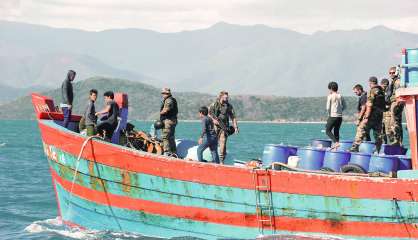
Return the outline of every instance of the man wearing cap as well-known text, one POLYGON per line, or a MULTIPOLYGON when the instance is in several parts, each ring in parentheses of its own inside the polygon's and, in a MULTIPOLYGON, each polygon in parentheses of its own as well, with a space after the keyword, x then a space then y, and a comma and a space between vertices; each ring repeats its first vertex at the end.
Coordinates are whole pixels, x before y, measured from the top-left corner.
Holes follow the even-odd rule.
POLYGON ((393 135, 392 142, 391 140, 390 144, 395 145, 401 145, 403 140, 402 117, 402 113, 404 108, 404 104, 397 100, 395 92, 401 87, 399 75, 397 69, 398 68, 394 66, 389 69, 389 74, 392 81, 388 89, 388 96, 390 104, 390 115, 391 119, 390 124, 390 129, 393 135))
POLYGON ((163 98, 160 110, 160 119, 163 123, 162 136, 164 152, 165 155, 176 154, 175 133, 175 128, 177 124, 178 107, 176 99, 172 96, 170 88, 163 88, 161 92, 163 98))
POLYGON ((238 129, 237 121, 233 107, 229 102, 229 96, 227 91, 221 91, 216 101, 210 105, 209 110, 209 116, 213 121, 215 125, 215 129, 218 137, 219 149, 220 150, 219 155, 221 164, 223 164, 227 153, 226 148, 227 141, 228 135, 233 134, 228 132, 229 126, 229 121, 232 120, 233 128, 235 133, 239 133, 239 127, 238 129))
POLYGON ((369 82, 370 90, 367 96, 366 111, 362 120, 357 129, 356 136, 350 151, 354 152, 358 152, 359 146, 366 135, 372 128, 374 137, 376 144, 376 149, 379 153, 383 140, 382 127, 382 123, 383 113, 385 106, 385 95, 381 86, 379 87, 377 78, 373 76, 369 78, 369 82))

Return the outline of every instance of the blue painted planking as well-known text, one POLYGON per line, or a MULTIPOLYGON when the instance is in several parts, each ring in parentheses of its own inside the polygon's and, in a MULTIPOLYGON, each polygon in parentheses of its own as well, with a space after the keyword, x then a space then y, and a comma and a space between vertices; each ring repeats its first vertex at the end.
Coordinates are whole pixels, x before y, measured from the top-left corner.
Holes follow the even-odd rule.
MULTIPOLYGON (((154 236, 155 232, 161 237, 179 237, 183 236, 196 237, 207 239, 228 238, 254 238, 259 235, 258 229, 252 228, 240 227, 186 220, 157 215, 149 214, 112 207, 112 214, 108 206, 90 202, 73 195, 69 198, 69 193, 57 183, 57 192, 59 200, 61 204, 61 212, 63 219, 86 227, 90 229, 101 230, 121 231, 130 232, 138 232, 147 236, 154 236), (70 212, 68 212, 69 206, 68 207, 69 199, 71 199, 71 203, 70 212)), ((373 239, 378 240, 387 238, 382 238, 339 236, 348 239, 373 239)), ((304 236, 326 237, 327 235, 315 233, 303 233, 304 236)), ((282 235, 291 235, 297 233, 286 231, 276 231, 275 234, 282 235)), ((407 238, 389 238, 395 240, 403 240, 407 238)))
POLYGON ((397 176, 398 178, 409 179, 418 179, 418 170, 401 170, 397 172, 397 176))
POLYGON ((249 228, 203 222, 144 213, 145 212, 135 211, 113 207, 109 208, 109 206, 93 203, 73 195, 70 198, 68 192, 57 183, 57 191, 61 205, 61 213, 64 220, 70 221, 80 225, 88 227, 90 229, 135 232, 139 232, 145 235, 152 236, 157 232, 159 237, 176 237, 187 236, 213 239, 221 237, 246 238, 255 238, 258 234, 258 228, 249 228), (69 199, 71 199, 71 207, 68 206, 69 199))
MULTIPOLYGON (((107 182, 107 190, 115 194, 132 197, 142 196, 141 198, 147 200, 186 206, 193 206, 226 211, 255 213, 255 196, 253 191, 242 189, 200 184, 164 178, 143 174, 132 174, 137 176, 137 180, 132 182, 141 183, 141 189, 131 187, 131 193, 127 193, 123 191, 123 185, 113 182, 107 182), (233 202, 232 199, 242 199, 242 202, 233 202), (178 191, 174 196, 173 191, 178 191)), ((296 194, 278 193, 273 193, 273 202, 276 215, 310 218, 314 217, 319 219, 338 218, 342 220, 357 221, 371 221, 394 222, 398 222, 395 204, 391 201, 387 200, 369 199, 357 199, 317 196, 296 194)), ((399 201, 398 204, 403 215, 416 214, 413 216, 418 216, 418 202, 399 201)), ((110 167, 98 164, 100 171, 104 173, 115 170, 105 170, 110 167)), ((78 175, 84 178, 83 182, 89 182, 89 177, 85 175, 78 175)), ((59 169, 53 161, 49 161, 52 167, 57 170, 59 169)), ((409 219, 416 222, 417 220, 409 219)))

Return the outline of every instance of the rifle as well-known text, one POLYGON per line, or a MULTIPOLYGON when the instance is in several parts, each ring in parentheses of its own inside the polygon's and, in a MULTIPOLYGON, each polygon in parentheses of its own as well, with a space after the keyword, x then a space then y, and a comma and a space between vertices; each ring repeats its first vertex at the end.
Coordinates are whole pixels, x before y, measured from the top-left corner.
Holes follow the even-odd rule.
POLYGON ((210 116, 217 121, 218 121, 218 126, 224 131, 227 136, 233 135, 235 132, 235 128, 231 126, 228 127, 218 118, 214 116, 210 116))

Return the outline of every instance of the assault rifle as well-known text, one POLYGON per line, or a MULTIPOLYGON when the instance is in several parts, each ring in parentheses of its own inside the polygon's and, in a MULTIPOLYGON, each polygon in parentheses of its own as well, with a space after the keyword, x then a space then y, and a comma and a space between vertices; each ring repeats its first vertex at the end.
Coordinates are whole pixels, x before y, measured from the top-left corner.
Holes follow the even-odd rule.
POLYGON ((219 123, 216 125, 220 126, 218 127, 223 130, 227 136, 233 135, 235 132, 235 128, 231 126, 228 127, 225 123, 218 118, 214 116, 210 116, 214 119, 219 123))

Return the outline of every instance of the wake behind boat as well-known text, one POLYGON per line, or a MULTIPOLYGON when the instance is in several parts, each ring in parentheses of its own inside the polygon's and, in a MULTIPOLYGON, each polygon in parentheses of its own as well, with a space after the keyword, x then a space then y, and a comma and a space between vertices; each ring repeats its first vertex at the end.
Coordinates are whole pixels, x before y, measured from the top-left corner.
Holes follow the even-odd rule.
MULTIPOLYGON (((69 128, 62 127, 63 113, 55 112, 54 101, 46 96, 31 94, 41 133, 45 153, 48 159, 60 215, 64 223, 70 226, 90 229, 140 233, 147 236, 172 237, 190 236, 208 239, 227 238, 255 238, 261 234, 267 236, 294 234, 306 234, 314 236, 333 235, 345 238, 384 239, 403 239, 418 238, 418 160, 416 100, 418 89, 415 85, 416 63, 406 63, 404 84, 412 87, 400 89, 397 93, 405 102, 408 128, 410 137, 411 170, 401 170, 396 166, 384 174, 365 173, 361 174, 316 171, 303 166, 299 163, 294 167, 289 166, 288 159, 277 159, 267 166, 240 166, 211 164, 192 161, 141 151, 114 143, 110 143, 93 137, 87 137, 69 129, 79 124, 80 116, 72 116, 69 128)), ((121 109, 127 108, 127 104, 123 100, 117 101, 121 109)), ((120 124, 115 134, 122 132, 127 124, 120 124)), ((411 50, 411 54, 416 54, 418 50, 411 50)), ((305 149, 296 149, 302 153, 305 149)))

